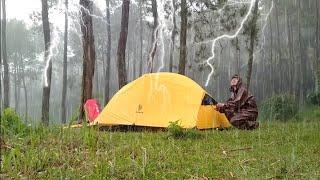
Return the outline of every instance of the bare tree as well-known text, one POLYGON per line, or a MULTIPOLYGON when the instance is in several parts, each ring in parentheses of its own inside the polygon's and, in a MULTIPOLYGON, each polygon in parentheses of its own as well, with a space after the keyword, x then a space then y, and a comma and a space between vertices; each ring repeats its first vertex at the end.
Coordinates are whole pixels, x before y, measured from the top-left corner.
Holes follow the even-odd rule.
POLYGON ((126 70, 125 55, 127 39, 128 30, 129 14, 130 0, 123 0, 122 7, 121 27, 121 29, 118 44, 117 54, 118 70, 119 89, 123 87, 123 86, 127 84, 127 75, 126 70))
POLYGON ((3 83, 4 89, 4 105, 3 103, 4 109, 9 107, 10 105, 9 99, 10 97, 10 82, 9 71, 9 67, 7 55, 6 38, 6 1, 4 0, 2 0, 2 17, 3 15, 2 22, 2 51, 3 57, 4 75, 3 83))
POLYGON ((107 104, 110 98, 109 96, 110 82, 110 74, 111 67, 110 69, 111 53, 111 40, 112 42, 111 35, 111 29, 110 12, 110 0, 106 0, 106 10, 107 28, 107 38, 108 36, 107 45, 106 62, 105 80, 104 98, 105 104, 107 104))
POLYGON ((92 91, 93 87, 92 83, 94 74, 95 62, 95 50, 94 39, 92 21, 92 16, 89 14, 92 14, 93 10, 93 2, 90 0, 80 0, 81 12, 81 28, 82 34, 83 56, 83 66, 82 87, 81 103, 80 107, 79 122, 83 122, 82 121, 84 117, 84 108, 83 106, 88 99, 92 98, 92 91))
POLYGON ((45 49, 45 53, 44 58, 46 63, 48 61, 50 62, 46 73, 47 77, 47 87, 44 82, 44 84, 43 88, 42 107, 42 123, 45 125, 49 125, 49 108, 50 102, 49 104, 50 94, 51 85, 52 65, 52 61, 49 61, 49 56, 49 51, 51 42, 50 41, 50 28, 48 16, 48 4, 47 0, 42 0, 42 13, 43 29, 44 35, 45 49))
POLYGON ((62 92, 61 109, 61 121, 62 123, 66 123, 66 104, 67 86, 67 62, 68 38, 68 0, 65 0, 65 24, 64 41, 64 46, 63 63, 63 81, 62 92))
POLYGON ((246 79, 247 79, 247 87, 249 90, 251 77, 252 72, 253 56, 254 50, 255 40, 257 33, 257 26, 258 10, 258 6, 259 0, 256 0, 255 3, 253 13, 252 21, 250 23, 251 26, 250 31, 250 43, 249 54, 248 67, 246 79))
POLYGON ((187 35, 187 20, 188 12, 186 0, 181 0, 181 23, 180 40, 180 51, 179 68, 179 74, 185 75, 185 70, 187 55, 187 49, 186 45, 187 35))

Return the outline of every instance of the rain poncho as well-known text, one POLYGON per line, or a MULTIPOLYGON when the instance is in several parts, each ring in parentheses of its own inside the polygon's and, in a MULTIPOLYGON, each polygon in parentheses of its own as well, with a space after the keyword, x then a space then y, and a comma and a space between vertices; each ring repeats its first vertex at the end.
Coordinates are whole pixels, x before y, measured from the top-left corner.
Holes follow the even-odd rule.
POLYGON ((231 87, 230 89, 231 93, 231 96, 227 101, 222 107, 218 108, 219 111, 225 114, 232 125, 240 129, 254 129, 259 127, 259 123, 257 122, 258 112, 256 101, 254 97, 247 89, 242 82, 240 77, 236 76, 239 80, 235 89, 231 87))

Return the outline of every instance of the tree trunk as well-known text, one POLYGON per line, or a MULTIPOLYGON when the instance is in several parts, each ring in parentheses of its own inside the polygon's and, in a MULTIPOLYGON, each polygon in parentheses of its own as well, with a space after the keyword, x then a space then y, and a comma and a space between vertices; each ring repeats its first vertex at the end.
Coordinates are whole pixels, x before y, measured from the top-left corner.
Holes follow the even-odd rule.
MULTIPOLYGON (((20 108, 21 106, 19 102, 20 102, 21 92, 21 81, 22 83, 21 71, 22 67, 21 69, 21 65, 22 64, 18 65, 17 72, 17 102, 18 102, 16 111, 19 112, 20 112, 20 108)), ((21 56, 21 63, 23 63, 22 54, 21 56)))
POLYGON ((63 83, 62 92, 61 109, 61 121, 63 124, 66 123, 66 107, 67 83, 67 55, 68 37, 68 0, 65 0, 65 24, 64 41, 64 47, 63 64, 63 83))
POLYGON ((126 47, 128 30, 129 14, 130 0, 123 0, 122 9, 121 26, 121 30, 118 43, 117 55, 118 69, 118 75, 119 85, 119 89, 123 87, 123 86, 127 84, 126 68, 125 57, 126 47))
MULTIPOLYGON (((1 48, 2 43, 2 39, 1 37, 0 44, 0 116, 2 112, 2 46, 1 48)), ((1 35, 2 29, 2 25, 1 21, 2 17, 2 1, 0 1, 0 37, 1 35)))
MULTIPOLYGON (((293 52, 294 51, 293 48, 293 43, 292 32, 290 24, 291 24, 291 20, 290 15, 288 11, 289 11, 289 8, 286 12, 287 29, 288 39, 289 56, 289 61, 291 62, 290 66, 290 70, 291 70, 289 75, 290 79, 289 82, 293 82, 294 72, 294 61, 295 63, 293 52)), ((289 83, 290 93, 294 93, 294 86, 290 85, 294 83, 289 83)))
POLYGON ((315 34, 316 40, 316 46, 315 50, 316 54, 315 61, 316 68, 315 79, 315 90, 316 92, 320 92, 320 51, 319 53, 320 49, 320 26, 319 21, 320 17, 319 12, 319 2, 320 1, 316 0, 316 15, 317 19, 316 30, 316 36, 315 34))
POLYGON ((82 6, 81 11, 81 18, 83 23, 81 25, 82 36, 83 52, 83 63, 82 84, 82 90, 81 101, 79 119, 79 123, 83 121, 85 113, 84 110, 84 105, 87 100, 92 98, 92 92, 93 80, 95 64, 95 50, 94 39, 92 21, 92 16, 89 14, 92 14, 93 10, 93 2, 90 0, 80 0, 80 6, 82 6))
MULTIPOLYGON (((271 74, 274 74, 275 70, 275 60, 273 58, 273 31, 271 17, 269 18, 270 32, 269 30, 270 34, 270 62, 271 70, 271 74)), ((272 95, 274 95, 275 91, 275 81, 273 76, 270 76, 272 87, 272 95)))
POLYGON ((173 28, 171 34, 171 40, 170 47, 171 45, 170 51, 170 55, 169 68, 169 72, 173 72, 173 62, 175 47, 175 42, 176 30, 177 32, 176 27, 176 5, 174 1, 172 1, 173 10, 172 14, 173 22, 173 28))
POLYGON ((279 76, 277 78, 277 88, 278 92, 283 92, 283 82, 282 84, 283 78, 283 63, 281 49, 281 45, 280 41, 281 37, 280 38, 279 21, 279 3, 280 1, 278 0, 277 7, 276 5, 275 10, 276 16, 275 14, 276 19, 277 33, 277 46, 278 60, 280 71, 278 71, 279 76))
MULTIPOLYGON (((52 65, 52 61, 50 61, 49 60, 49 49, 51 44, 50 41, 50 28, 48 16, 48 7, 47 0, 42 0, 42 14, 43 28, 44 36, 45 48, 45 52, 44 59, 46 63, 48 60, 49 62, 48 70, 47 68, 47 72, 45 72, 47 76, 47 83, 49 84, 43 86, 42 109, 42 123, 45 125, 49 125, 49 105, 50 93, 51 85, 52 65)), ((44 81, 46 81, 45 78, 44 81)))
POLYGON ((25 79, 26 75, 23 69, 23 74, 22 81, 24 90, 25 102, 25 123, 28 123, 28 102, 27 91, 25 79))
MULTIPOLYGON (((133 46, 133 57, 132 55, 133 59, 133 63, 132 67, 133 65, 132 80, 136 79, 136 71, 137 57, 136 59, 137 53, 137 47, 136 43, 134 43, 133 46)), ((134 36, 133 38, 134 42, 138 41, 137 40, 134 36)))
POLYGON ((130 81, 130 52, 129 54, 130 48, 130 38, 128 42, 127 40, 127 44, 126 48, 127 46, 127 51, 124 53, 126 53, 125 58, 126 56, 126 61, 125 59, 126 64, 125 69, 126 67, 126 73, 127 81, 130 81))
POLYGON ((110 69, 111 55, 111 40, 112 42, 111 35, 111 29, 110 12, 110 0, 106 0, 106 5, 107 9, 106 13, 107 23, 107 38, 108 36, 107 45, 106 63, 105 80, 105 85, 104 94, 105 100, 104 98, 105 105, 107 104, 110 98, 109 94, 110 84, 110 74, 111 67, 110 69))
POLYGON ((18 111, 18 107, 17 106, 18 102, 17 95, 17 68, 18 68, 17 64, 16 60, 17 61, 15 57, 14 59, 14 67, 12 73, 13 73, 14 87, 13 86, 14 90, 14 107, 16 111, 18 111))
POLYGON ((9 107, 10 105, 9 101, 10 97, 10 83, 9 72, 9 68, 7 56, 6 41, 6 7, 5 0, 2 0, 2 16, 3 14, 2 21, 2 51, 3 57, 4 75, 3 79, 4 93, 4 105, 3 103, 4 109, 5 109, 9 107))
POLYGON ((140 0, 139 3, 139 15, 140 31, 140 56, 139 71, 139 75, 140 77, 143 73, 142 67, 143 63, 143 20, 142 22, 143 18, 142 7, 143 0, 140 0))
POLYGON ((238 36, 235 40, 236 42, 235 46, 236 50, 234 54, 235 57, 234 58, 236 67, 235 65, 235 71, 233 71, 237 74, 240 74, 240 60, 241 56, 240 51, 239 41, 238 36))
POLYGON ((149 56, 148 67, 148 72, 152 73, 153 72, 154 60, 157 50, 158 36, 159 28, 158 15, 157 6, 157 2, 156 0, 152 0, 152 10, 154 21, 153 29, 152 44, 149 56))
MULTIPOLYGON (((99 73, 100 75, 99 70, 99 64, 98 59, 95 64, 94 70, 95 68, 94 78, 93 76, 94 80, 93 80, 94 82, 93 83, 95 87, 93 87, 93 93, 92 93, 94 97, 94 95, 98 95, 99 93, 99 73)), ((100 49, 97 50, 100 51, 100 49)))
POLYGON ((251 77, 252 72, 253 56, 254 51, 255 39, 255 37, 257 32, 256 28, 257 29, 258 7, 259 0, 255 0, 255 4, 253 12, 253 17, 251 22, 250 37, 250 43, 249 54, 248 67, 246 79, 247 79, 247 87, 249 90, 251 77))
POLYGON ((298 28, 299 42, 300 60, 300 64, 299 69, 300 69, 299 73, 300 79, 299 83, 300 81, 299 87, 300 85, 299 98, 300 103, 301 105, 304 101, 306 93, 306 87, 305 78, 306 78, 305 74, 306 70, 306 66, 307 62, 306 61, 306 57, 304 53, 305 53, 305 47, 302 36, 301 27, 301 10, 302 12, 300 1, 296 2, 298 3, 298 28))
POLYGON ((186 0, 181 0, 181 23, 180 40, 180 54, 179 65, 179 69, 178 73, 183 75, 185 74, 185 70, 187 55, 187 49, 186 45, 187 35, 187 20, 188 12, 186 0))
POLYGON ((14 60, 14 91, 14 105, 16 112, 19 112, 20 108, 20 81, 21 83, 20 72, 19 74, 21 66, 20 63, 24 63, 23 62, 23 60, 21 52, 19 52, 21 53, 17 53, 17 57, 14 60), (18 55, 18 54, 19 54, 20 62, 19 64, 17 61, 18 55))

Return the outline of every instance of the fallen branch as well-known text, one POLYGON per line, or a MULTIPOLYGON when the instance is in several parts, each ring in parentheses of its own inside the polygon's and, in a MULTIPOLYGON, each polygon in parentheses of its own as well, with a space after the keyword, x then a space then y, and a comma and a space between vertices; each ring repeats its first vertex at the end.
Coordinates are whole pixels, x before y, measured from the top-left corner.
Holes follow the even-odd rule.
POLYGON ((228 150, 228 152, 240 151, 245 150, 250 150, 254 148, 251 147, 247 147, 243 148, 239 148, 237 149, 228 150))
POLYGON ((222 147, 222 154, 226 155, 226 156, 230 155, 228 154, 232 152, 239 151, 250 150, 254 148, 250 147, 245 147, 243 148, 234 149, 228 150, 224 150, 222 147))

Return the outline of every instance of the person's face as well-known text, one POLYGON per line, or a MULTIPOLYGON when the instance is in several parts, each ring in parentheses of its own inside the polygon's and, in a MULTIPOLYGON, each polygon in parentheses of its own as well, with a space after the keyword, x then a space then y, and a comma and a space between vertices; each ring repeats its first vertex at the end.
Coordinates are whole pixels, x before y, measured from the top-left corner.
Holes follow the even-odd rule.
POLYGON ((239 80, 238 78, 233 78, 231 81, 230 85, 233 87, 237 87, 236 86, 239 80))

